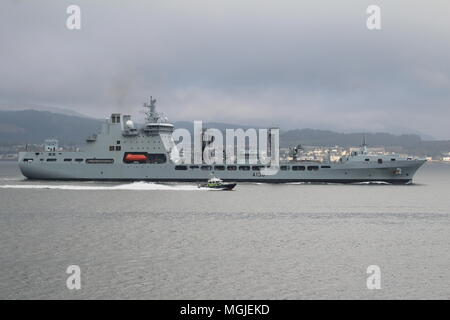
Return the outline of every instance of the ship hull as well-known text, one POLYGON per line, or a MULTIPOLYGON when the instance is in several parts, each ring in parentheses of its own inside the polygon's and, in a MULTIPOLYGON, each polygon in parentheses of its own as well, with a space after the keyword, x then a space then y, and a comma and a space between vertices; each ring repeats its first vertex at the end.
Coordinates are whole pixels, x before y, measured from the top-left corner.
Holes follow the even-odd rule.
MULTIPOLYGON (((387 162, 381 164, 354 162, 337 163, 297 162, 283 163, 282 166, 287 166, 289 170, 280 170, 271 176, 259 170, 252 170, 252 165, 236 165, 236 170, 227 170, 227 164, 224 170, 203 170, 197 166, 191 169, 188 164, 184 170, 177 170, 178 166, 170 162, 162 164, 124 164, 119 156, 112 164, 95 163, 91 164, 85 162, 75 163, 76 162, 65 163, 64 159, 69 157, 73 158, 77 157, 82 159, 95 158, 90 154, 84 154, 80 152, 63 152, 51 157, 56 160, 48 161, 49 156, 45 153, 21 152, 19 156, 19 164, 22 174, 29 179, 49 180, 118 181, 144 181, 167 182, 201 182, 207 180, 212 171, 224 181, 274 183, 293 183, 297 182, 312 183, 349 183, 382 182, 393 184, 410 184, 415 173, 425 161, 421 160, 404 160, 393 163, 387 162), (306 169, 300 171, 293 171, 291 167, 300 165, 306 169), (309 166, 318 168, 316 170, 308 170, 309 166), (240 170, 241 166, 247 168, 240 170)), ((98 160, 101 156, 97 155, 98 160)))

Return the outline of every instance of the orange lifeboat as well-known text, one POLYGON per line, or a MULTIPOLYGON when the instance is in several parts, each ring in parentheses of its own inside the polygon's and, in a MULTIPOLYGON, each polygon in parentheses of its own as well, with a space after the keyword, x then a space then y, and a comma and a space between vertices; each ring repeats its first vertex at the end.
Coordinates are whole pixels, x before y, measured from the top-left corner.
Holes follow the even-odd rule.
POLYGON ((136 161, 140 162, 144 162, 148 160, 148 157, 146 155, 142 154, 127 154, 127 156, 125 158, 126 161, 132 162, 136 161))

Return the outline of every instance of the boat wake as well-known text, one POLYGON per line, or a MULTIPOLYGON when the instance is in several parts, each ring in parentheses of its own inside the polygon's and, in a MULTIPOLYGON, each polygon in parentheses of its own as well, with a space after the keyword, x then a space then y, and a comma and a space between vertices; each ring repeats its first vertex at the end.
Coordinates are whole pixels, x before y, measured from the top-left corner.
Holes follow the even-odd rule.
POLYGON ((0 181, 25 181, 26 179, 26 178, 22 176, 20 177, 4 177, 0 178, 0 181))
POLYGON ((353 183, 351 184, 358 185, 390 185, 390 183, 383 181, 368 181, 364 182, 359 182, 353 183))
POLYGON ((107 186, 99 186, 77 185, 67 185, 31 184, 3 185, 0 185, 0 188, 5 189, 43 189, 66 190, 89 190, 93 191, 98 190, 132 190, 141 191, 157 190, 180 191, 187 191, 206 190, 193 185, 172 185, 160 184, 148 182, 136 182, 132 183, 119 185, 107 186))

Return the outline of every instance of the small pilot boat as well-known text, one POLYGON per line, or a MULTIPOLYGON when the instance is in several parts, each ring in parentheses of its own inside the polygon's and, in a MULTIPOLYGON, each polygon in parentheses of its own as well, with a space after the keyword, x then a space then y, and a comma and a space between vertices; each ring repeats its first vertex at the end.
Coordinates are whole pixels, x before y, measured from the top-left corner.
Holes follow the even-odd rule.
POLYGON ((221 179, 214 176, 213 176, 206 182, 208 183, 201 184, 197 187, 202 188, 206 188, 218 190, 226 190, 231 191, 236 185, 236 183, 224 183, 221 179))

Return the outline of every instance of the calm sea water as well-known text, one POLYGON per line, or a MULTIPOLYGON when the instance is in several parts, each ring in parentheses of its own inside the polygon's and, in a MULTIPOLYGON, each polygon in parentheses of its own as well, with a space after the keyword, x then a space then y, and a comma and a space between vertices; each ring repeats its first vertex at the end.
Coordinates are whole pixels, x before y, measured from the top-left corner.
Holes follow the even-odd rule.
POLYGON ((415 184, 406 186, 380 185, 240 184, 234 192, 203 191, 190 184, 115 183, 45 182, 23 180, 15 163, 0 163, 0 299, 94 299, 99 298, 150 299, 313 299, 450 298, 450 164, 426 164, 416 175, 415 184), (377 264, 381 269, 381 290, 368 290, 366 286, 366 267, 377 264), (66 267, 77 264, 81 269, 81 290, 66 289, 66 267))

